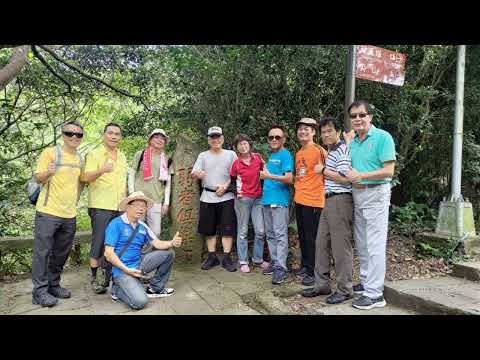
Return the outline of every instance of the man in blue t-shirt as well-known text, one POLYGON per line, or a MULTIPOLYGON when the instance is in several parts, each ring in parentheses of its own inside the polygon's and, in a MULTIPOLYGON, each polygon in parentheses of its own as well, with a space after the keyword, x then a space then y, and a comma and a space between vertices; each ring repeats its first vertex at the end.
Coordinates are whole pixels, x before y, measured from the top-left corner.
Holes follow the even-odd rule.
POLYGON ((105 237, 105 258, 114 266, 113 271, 112 301, 121 300, 132 308, 138 310, 144 308, 148 302, 148 298, 166 297, 173 295, 174 289, 165 287, 170 275, 175 257, 175 252, 170 248, 181 246, 182 239, 177 232, 172 241, 160 241, 149 227, 140 220, 144 217, 147 209, 153 207, 153 200, 146 197, 142 192, 138 191, 133 193, 121 202, 119 208, 124 214, 112 220, 107 227, 105 237), (146 291, 140 279, 153 270, 156 274, 150 281, 146 291), (142 247, 150 243, 156 250, 142 254, 142 247), (129 242, 131 236, 135 236, 128 247, 124 248, 129 242))
POLYGON ((264 218, 266 235, 272 262, 263 272, 266 276, 272 274, 272 284, 281 284, 287 279, 287 268, 286 263, 288 252, 288 235, 289 209, 291 193, 290 184, 293 183, 293 174, 294 161, 290 152, 283 147, 286 140, 286 134, 283 127, 278 125, 273 125, 268 132, 268 141, 271 147, 272 153, 263 171, 260 172, 260 178, 264 180, 262 201, 264 208, 264 218))

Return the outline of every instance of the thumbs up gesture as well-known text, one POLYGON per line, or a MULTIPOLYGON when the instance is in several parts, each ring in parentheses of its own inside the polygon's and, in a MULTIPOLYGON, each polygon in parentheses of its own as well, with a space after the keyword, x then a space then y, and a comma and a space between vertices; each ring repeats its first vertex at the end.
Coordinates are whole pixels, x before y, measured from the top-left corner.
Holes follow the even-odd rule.
POLYGON ((326 167, 321 163, 319 163, 314 166, 314 170, 316 174, 321 175, 323 170, 326 167))
POLYGON ((113 164, 108 162, 108 159, 104 164, 102 168, 102 173, 109 173, 113 171, 113 164))
POLYGON ((348 132, 343 132, 342 136, 345 141, 345 142, 347 145, 354 139, 355 135, 355 133, 353 129, 348 132))
POLYGON ((265 180, 263 179, 268 179, 270 178, 270 174, 265 164, 262 171, 260 171, 260 179, 265 180))
POLYGON ((182 239, 178 231, 177 231, 175 235, 172 240, 172 245, 175 247, 180 247, 182 243, 182 239))

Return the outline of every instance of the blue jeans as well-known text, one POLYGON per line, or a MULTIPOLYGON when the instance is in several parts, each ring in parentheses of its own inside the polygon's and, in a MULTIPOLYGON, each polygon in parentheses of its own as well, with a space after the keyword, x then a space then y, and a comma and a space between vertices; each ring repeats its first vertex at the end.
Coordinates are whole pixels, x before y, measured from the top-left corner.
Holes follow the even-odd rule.
POLYGON ((248 241, 247 237, 248 233, 248 227, 250 216, 252 219, 255 235, 252 261, 255 263, 262 263, 263 261, 264 240, 265 232, 264 227, 263 206, 261 203, 261 198, 254 199, 246 197, 243 197, 235 199, 235 210, 237 218, 237 253, 240 265, 249 264, 248 255, 248 241))
MULTIPOLYGON (((155 275, 150 282, 150 287, 154 290, 159 291, 164 289, 165 285, 169 279, 176 253, 172 250, 155 250, 142 256, 142 260, 139 269, 144 272, 148 273, 156 269, 155 275)), ((143 284, 138 278, 122 273, 123 274, 114 278, 112 289, 112 294, 116 295, 118 298, 132 308, 138 310, 144 308, 148 302, 148 298, 143 284)))
POLYGON ((288 254, 288 234, 289 212, 289 208, 287 207, 280 206, 273 208, 268 205, 264 205, 264 213, 266 236, 272 261, 275 267, 281 267, 287 272, 287 267, 286 262, 288 254))

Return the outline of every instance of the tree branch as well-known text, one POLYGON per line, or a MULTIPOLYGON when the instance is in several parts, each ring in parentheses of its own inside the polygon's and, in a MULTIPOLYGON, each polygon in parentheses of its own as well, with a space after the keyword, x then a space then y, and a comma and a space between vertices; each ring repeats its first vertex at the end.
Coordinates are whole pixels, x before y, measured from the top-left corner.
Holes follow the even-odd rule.
POLYGON ((16 118, 12 121, 10 122, 9 120, 7 123, 4 127, 0 129, 0 137, 4 133, 12 126, 16 124, 21 119, 23 115, 30 106, 34 103, 37 98, 34 98, 28 103, 16 118))
MULTIPOLYGON (((0 71, 0 90, 6 87, 6 85, 12 81, 20 72, 26 63, 27 61, 27 57, 29 49, 29 45, 25 45, 16 48, 10 59, 8 64, 3 67, 0 71)), ((1 46, 6 47, 5 44, 1 46)))
POLYGON ((71 93, 71 84, 63 78, 58 74, 55 71, 52 67, 43 57, 38 51, 35 46, 36 45, 32 45, 31 48, 34 55, 49 71, 52 74, 61 81, 68 86, 68 93, 71 93))
POLYGON ((12 158, 8 159, 5 160, 0 163, 0 165, 4 165, 8 163, 9 162, 16 160, 30 153, 38 151, 43 149, 53 144, 57 139, 56 137, 55 139, 46 144, 44 144, 36 148, 32 149, 30 149, 12 158))
POLYGON ((144 103, 143 98, 139 96, 133 95, 125 91, 126 90, 119 89, 111 85, 99 78, 90 74, 86 73, 77 67, 61 58, 55 51, 48 46, 44 45, 38 45, 41 49, 47 52, 57 60, 71 69, 77 72, 84 77, 89 79, 100 83, 114 91, 128 97, 133 98, 138 100, 145 106, 147 110, 149 110, 148 106, 144 103))

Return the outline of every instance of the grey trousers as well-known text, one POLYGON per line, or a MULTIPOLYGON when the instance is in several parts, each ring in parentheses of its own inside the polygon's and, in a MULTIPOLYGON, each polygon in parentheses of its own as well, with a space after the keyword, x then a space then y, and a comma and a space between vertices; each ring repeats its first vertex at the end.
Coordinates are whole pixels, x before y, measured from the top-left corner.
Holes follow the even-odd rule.
MULTIPOLYGON (((156 250, 143 255, 139 269, 147 273, 156 270, 154 277, 150 280, 150 285, 152 289, 158 291, 163 290, 168 280, 169 280, 175 257, 175 253, 173 249, 167 250, 156 250)), ((137 310, 144 308, 148 302, 148 298, 144 286, 138 278, 123 273, 122 275, 114 278, 112 289, 112 294, 116 295, 119 299, 130 307, 137 310)))
POLYGON ((354 239, 360 262, 360 281, 364 288, 363 295, 372 298, 377 298, 383 295, 384 282, 386 271, 386 248, 388 229, 388 218, 391 192, 391 188, 390 184, 384 184, 373 188, 359 189, 353 188, 352 192, 354 203, 354 239))
POLYGON ((336 195, 326 199, 325 206, 321 214, 319 226, 316 241, 315 270, 315 282, 318 287, 330 286, 330 252, 333 256, 337 286, 337 291, 344 295, 353 295, 352 283, 353 279, 353 260, 352 237, 353 203, 352 195, 348 193, 336 195))
POLYGON ((47 292, 48 288, 56 287, 60 286, 60 275, 72 248, 76 229, 76 218, 67 219, 39 212, 36 212, 35 221, 34 244, 34 249, 32 263, 32 271, 33 293, 34 296, 47 292))
POLYGON ((287 267, 286 262, 288 254, 288 234, 289 212, 289 208, 281 206, 272 209, 269 205, 264 205, 264 217, 266 237, 272 262, 274 266, 281 267, 287 272, 287 267))

